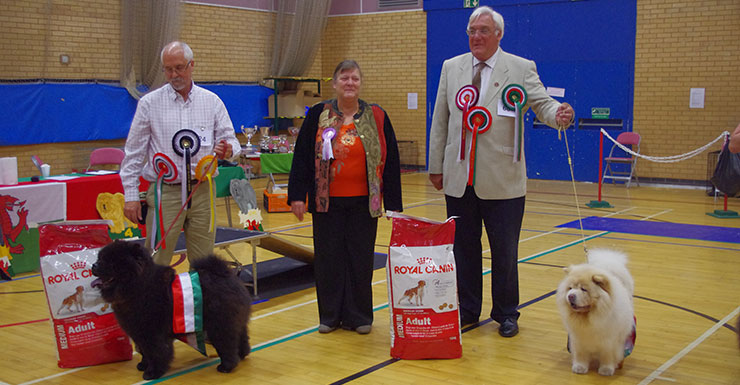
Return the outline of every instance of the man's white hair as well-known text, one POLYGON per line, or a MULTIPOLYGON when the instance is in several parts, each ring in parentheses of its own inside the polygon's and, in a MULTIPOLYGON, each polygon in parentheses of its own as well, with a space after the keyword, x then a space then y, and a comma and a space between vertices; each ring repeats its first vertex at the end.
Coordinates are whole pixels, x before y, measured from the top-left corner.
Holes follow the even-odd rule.
POLYGON ((492 17, 494 23, 498 28, 501 32, 501 37, 503 37, 504 31, 504 20, 501 14, 495 11, 491 8, 487 6, 482 6, 475 9, 471 15, 468 23, 467 28, 469 31, 471 25, 475 20, 484 15, 488 15, 492 17))
POLYGON ((177 47, 182 48, 185 60, 189 62, 193 60, 194 55, 192 50, 189 45, 184 42, 180 41, 174 41, 169 43, 161 50, 160 57, 161 62, 163 62, 163 58, 166 51, 172 50, 173 48, 177 47))

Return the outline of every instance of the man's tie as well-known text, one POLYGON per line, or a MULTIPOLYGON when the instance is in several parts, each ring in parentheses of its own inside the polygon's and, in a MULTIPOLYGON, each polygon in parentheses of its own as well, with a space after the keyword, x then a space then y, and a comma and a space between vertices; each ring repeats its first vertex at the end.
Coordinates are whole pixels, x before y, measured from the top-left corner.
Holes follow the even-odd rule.
POLYGON ((486 66, 486 62, 480 62, 475 65, 473 78, 472 83, 478 90, 480 95, 481 87, 481 75, 482 69, 486 66))

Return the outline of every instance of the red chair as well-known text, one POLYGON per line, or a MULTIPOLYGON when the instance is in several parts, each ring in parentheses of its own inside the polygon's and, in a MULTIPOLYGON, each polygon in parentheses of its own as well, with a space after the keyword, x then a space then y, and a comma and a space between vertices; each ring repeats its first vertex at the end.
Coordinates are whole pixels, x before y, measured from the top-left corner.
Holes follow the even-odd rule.
MULTIPOLYGON (((639 180, 636 173, 636 167, 637 157, 633 156, 618 148, 617 144, 614 144, 611 149, 609 155, 604 159, 605 163, 604 173, 602 179, 602 183, 609 178, 613 184, 615 180, 625 181, 628 189, 633 177, 639 187, 639 180), (620 164, 626 166, 620 166, 615 170, 612 164, 620 164), (615 149, 619 149, 616 155, 615 149)), ((629 148, 634 152, 639 154, 640 150, 640 144, 641 138, 639 134, 634 132, 624 132, 619 134, 616 140, 619 143, 629 148)))
POLYGON ((90 156, 90 160, 86 172, 89 171, 92 166, 101 165, 118 165, 119 167, 125 155, 124 151, 118 148, 111 148, 107 147, 93 150, 90 156))

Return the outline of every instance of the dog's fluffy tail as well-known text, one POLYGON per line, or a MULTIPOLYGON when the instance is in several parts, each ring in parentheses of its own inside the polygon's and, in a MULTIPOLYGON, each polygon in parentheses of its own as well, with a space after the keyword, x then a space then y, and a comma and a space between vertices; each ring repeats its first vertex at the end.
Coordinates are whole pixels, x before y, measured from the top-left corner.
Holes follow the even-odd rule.
POLYGON ((605 266, 613 265, 616 266, 626 266, 628 260, 627 255, 619 251, 610 249, 602 248, 596 248, 592 249, 589 249, 587 255, 589 263, 594 265, 605 266))
POLYGON ((589 249, 587 255, 589 264, 599 267, 610 272, 619 278, 628 290, 630 295, 632 295, 634 291, 634 282, 626 266, 628 261, 628 256, 624 253, 616 250, 603 248, 597 248, 593 249, 589 249))
POLYGON ((210 255, 206 257, 198 259, 192 262, 191 267, 192 269, 197 271, 202 270, 207 271, 214 275, 223 277, 227 277, 234 274, 230 269, 228 265, 225 261, 218 257, 214 255, 210 255))

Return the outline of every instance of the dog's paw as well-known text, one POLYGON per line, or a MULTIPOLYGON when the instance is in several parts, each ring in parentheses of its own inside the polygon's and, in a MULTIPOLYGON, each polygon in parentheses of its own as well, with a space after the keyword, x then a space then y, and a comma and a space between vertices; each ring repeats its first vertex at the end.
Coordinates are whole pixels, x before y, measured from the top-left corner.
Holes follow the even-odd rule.
POLYGON ((140 371, 145 371, 147 367, 146 363, 143 360, 137 364, 136 368, 140 371))
POLYGON ((160 370, 145 370, 143 374, 143 379, 148 380, 157 379, 163 376, 166 372, 166 370, 160 370))
POLYGON ((588 372, 588 365, 584 365, 580 363, 573 363, 572 368, 572 372, 579 374, 584 374, 588 372))
POLYGON ((218 372, 225 373, 229 373, 237 366, 233 364, 227 364, 221 363, 223 364, 219 364, 217 367, 218 372))
POLYGON ((614 374, 615 370, 614 366, 608 365, 610 366, 603 366, 603 365, 599 367, 598 372, 600 375, 607 376, 611 376, 614 374))

